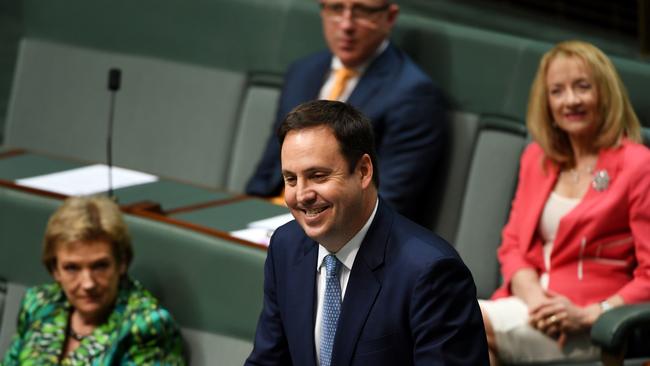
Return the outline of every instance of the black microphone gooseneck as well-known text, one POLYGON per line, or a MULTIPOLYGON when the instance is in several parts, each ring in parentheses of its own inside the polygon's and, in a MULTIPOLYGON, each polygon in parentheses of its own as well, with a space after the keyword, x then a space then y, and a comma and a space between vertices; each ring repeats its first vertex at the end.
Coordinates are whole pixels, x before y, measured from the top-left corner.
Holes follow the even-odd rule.
POLYGON ((106 150, 107 152, 108 180, 108 196, 113 198, 112 161, 112 144, 113 126, 115 103, 115 97, 117 92, 120 88, 121 80, 121 70, 118 68, 111 68, 108 73, 108 88, 110 92, 110 104, 108 125, 106 150))

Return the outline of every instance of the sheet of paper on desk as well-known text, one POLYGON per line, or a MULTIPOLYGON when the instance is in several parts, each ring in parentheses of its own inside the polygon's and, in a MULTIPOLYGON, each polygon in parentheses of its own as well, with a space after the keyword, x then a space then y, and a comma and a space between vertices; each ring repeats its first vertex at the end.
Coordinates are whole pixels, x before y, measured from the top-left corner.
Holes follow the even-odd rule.
POLYGON ((251 222, 248 225, 249 228, 258 228, 269 229, 273 231, 282 225, 294 219, 293 215, 290 213, 274 216, 269 218, 251 222))
POLYGON ((272 232, 267 229, 259 228, 247 228, 240 230, 232 231, 230 234, 235 237, 252 242, 268 246, 270 241, 270 237, 272 232))
MULTIPOLYGON (((24 186, 62 194, 71 196, 95 194, 108 191, 108 166, 101 164, 97 164, 79 168, 33 177, 16 180, 17 184, 24 186)), ((115 189, 158 181, 158 176, 118 167, 112 167, 112 185, 114 190, 115 189)))
POLYGON ((278 227, 294 219, 293 216, 289 213, 251 222, 247 225, 248 228, 231 232, 231 235, 235 237, 260 244, 269 245, 271 235, 278 227))

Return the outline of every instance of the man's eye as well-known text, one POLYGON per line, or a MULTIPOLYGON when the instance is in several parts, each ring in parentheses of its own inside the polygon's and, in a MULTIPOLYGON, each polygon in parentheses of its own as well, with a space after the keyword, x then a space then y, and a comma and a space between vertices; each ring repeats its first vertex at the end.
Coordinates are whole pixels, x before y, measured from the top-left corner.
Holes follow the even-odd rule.
POLYGON ((345 6, 341 3, 331 3, 333 4, 328 4, 325 6, 327 10, 328 11, 334 14, 342 14, 345 8, 345 6))
POLYGON ((352 9, 352 11, 355 16, 362 17, 368 17, 374 13, 374 9, 363 5, 355 5, 352 9))
POLYGON ((285 184, 290 185, 294 185, 296 180, 296 178, 294 177, 287 177, 285 176, 284 178, 285 184))

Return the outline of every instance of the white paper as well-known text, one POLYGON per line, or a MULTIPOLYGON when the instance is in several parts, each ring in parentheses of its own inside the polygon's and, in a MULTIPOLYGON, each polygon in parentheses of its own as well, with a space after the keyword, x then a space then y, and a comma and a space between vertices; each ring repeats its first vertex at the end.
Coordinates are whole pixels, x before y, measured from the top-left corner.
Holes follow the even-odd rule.
POLYGON ((290 221, 294 219, 293 215, 290 213, 274 216, 269 218, 251 222, 248 225, 249 228, 254 228, 269 229, 273 231, 279 227, 290 221))
MULTIPOLYGON (((97 164, 79 168, 33 177, 16 180, 17 184, 24 186, 62 194, 70 196, 87 195, 105 192, 109 189, 108 182, 109 178, 108 173, 108 166, 101 164, 97 164)), ((112 167, 112 185, 113 189, 122 188, 142 184, 154 182, 158 180, 158 176, 118 167, 112 167)))
POLYGON ((252 242, 268 246, 270 242, 270 238, 274 230, 270 230, 261 228, 248 228, 246 229, 232 231, 230 234, 235 237, 252 242))
POLYGON ((256 221, 250 222, 245 229, 233 231, 230 234, 235 237, 256 243, 257 243, 269 246, 270 239, 274 231, 280 226, 294 219, 293 215, 291 213, 287 213, 256 221))

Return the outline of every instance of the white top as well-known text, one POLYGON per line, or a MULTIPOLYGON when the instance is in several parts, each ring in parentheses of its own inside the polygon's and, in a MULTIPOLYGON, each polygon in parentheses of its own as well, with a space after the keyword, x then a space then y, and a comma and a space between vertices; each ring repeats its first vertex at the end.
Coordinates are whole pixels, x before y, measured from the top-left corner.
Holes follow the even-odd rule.
MULTIPOLYGON (((358 83, 361 77, 371 62, 382 53, 387 48, 389 43, 388 40, 384 40, 377 49, 372 57, 364 63, 355 69, 357 73, 355 77, 349 79, 347 82, 344 90, 339 97, 338 101, 346 102, 347 100, 358 83)), ((338 57, 334 56, 331 63, 331 68, 325 82, 321 88, 319 95, 319 99, 327 99, 333 86, 335 77, 335 70, 343 67, 342 63, 338 57)))
MULTIPOLYGON (((371 215, 359 232, 335 254, 336 258, 340 261, 342 265, 340 271, 341 301, 343 302, 345 295, 347 284, 353 264, 361 244, 373 220, 378 208, 378 198, 377 200, 374 209, 371 215)), ((316 294, 317 308, 314 332, 317 360, 320 366, 320 339, 322 323, 322 316, 324 297, 326 282, 326 273, 320 269, 325 266, 324 257, 331 253, 319 243, 318 253, 316 283, 317 288, 316 294)))
POLYGON ((539 225, 539 230, 543 240, 543 252, 545 268, 545 272, 540 277, 540 284, 544 289, 548 289, 549 281, 549 273, 551 268, 550 261, 553 245, 561 218, 570 212, 580 202, 580 198, 569 198, 562 196, 555 192, 552 192, 544 207, 539 225))

